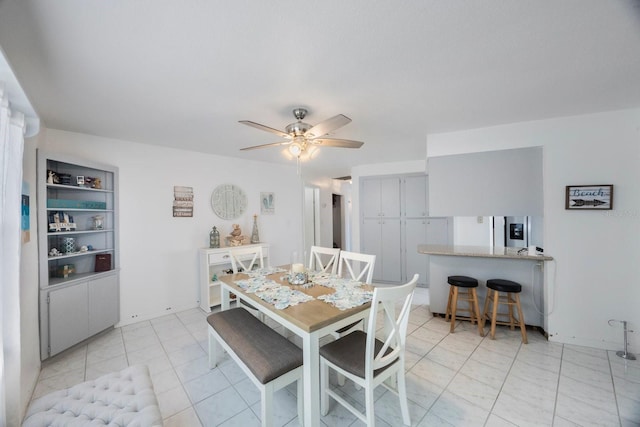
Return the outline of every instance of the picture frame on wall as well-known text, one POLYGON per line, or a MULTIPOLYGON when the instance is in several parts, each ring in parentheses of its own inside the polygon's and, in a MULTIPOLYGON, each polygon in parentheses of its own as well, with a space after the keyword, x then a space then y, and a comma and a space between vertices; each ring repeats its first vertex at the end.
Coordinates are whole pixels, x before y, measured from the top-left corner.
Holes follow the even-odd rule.
POLYGON ((570 210, 611 210, 613 205, 613 185, 573 185, 566 186, 565 209, 570 210))
POLYGON ((274 214, 275 212, 275 194, 272 192, 260 192, 260 198, 261 214, 265 215, 274 214))

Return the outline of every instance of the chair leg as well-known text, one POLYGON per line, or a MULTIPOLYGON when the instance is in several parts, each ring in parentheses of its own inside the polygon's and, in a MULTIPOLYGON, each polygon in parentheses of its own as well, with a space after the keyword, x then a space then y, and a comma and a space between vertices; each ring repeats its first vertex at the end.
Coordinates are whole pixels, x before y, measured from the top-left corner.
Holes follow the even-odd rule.
POLYGON ((401 411, 404 425, 410 426, 411 424, 410 415, 408 407, 406 388, 406 383, 404 365, 397 371, 397 387, 398 395, 400 402, 401 411))
POLYGON ((486 292, 484 307, 482 317, 482 327, 484 331, 485 322, 488 317, 489 313, 488 311, 489 307, 490 300, 491 294, 491 289, 487 288, 487 294, 486 292))
POLYGON ((513 299, 510 293, 507 293, 507 300, 508 308, 509 322, 510 330, 515 330, 515 318, 514 316, 513 305, 515 305, 515 301, 513 299))
POLYGON ((474 309, 474 295, 475 289, 471 288, 473 289, 467 289, 465 293, 467 298, 469 313, 470 313, 469 318, 472 325, 478 320, 477 317, 477 313, 474 309))
POLYGON ((448 298, 445 315, 445 320, 448 321, 450 320, 451 316, 451 308, 453 292, 453 286, 450 286, 449 289, 449 293, 448 298))
POLYGON ((373 387, 369 386, 370 387, 365 387, 365 401, 366 421, 367 419, 366 426, 375 426, 374 398, 374 391, 373 387))
POLYGON ((473 302, 474 307, 473 308, 473 312, 475 316, 477 322, 478 330, 480 336, 484 336, 483 325, 481 324, 477 293, 475 288, 472 288, 471 291, 473 302))
POLYGON ((453 333, 455 328, 456 316, 456 312, 458 296, 458 288, 459 287, 455 286, 453 288, 453 292, 451 310, 451 320, 450 333, 453 333))
POLYGON ((329 368, 327 364, 321 361, 320 374, 320 385, 321 387, 320 392, 321 400, 320 404, 321 408, 321 413, 324 417, 328 414, 329 404, 329 396, 327 392, 329 385, 329 368))
POLYGON ((297 400, 298 420, 301 425, 304 421, 304 394, 303 381, 302 377, 299 377, 297 381, 297 400))
POLYGON ((527 344, 528 342, 526 331, 526 327, 524 322, 524 318, 520 302, 520 299, 518 294, 516 294, 515 297, 516 305, 518 313, 518 317, 521 331, 522 339, 523 344, 527 344))
POLYGON ((490 335, 492 340, 496 339, 495 338, 496 324, 498 310, 499 300, 499 292, 495 290, 493 292, 493 313, 491 325, 491 331, 490 335))

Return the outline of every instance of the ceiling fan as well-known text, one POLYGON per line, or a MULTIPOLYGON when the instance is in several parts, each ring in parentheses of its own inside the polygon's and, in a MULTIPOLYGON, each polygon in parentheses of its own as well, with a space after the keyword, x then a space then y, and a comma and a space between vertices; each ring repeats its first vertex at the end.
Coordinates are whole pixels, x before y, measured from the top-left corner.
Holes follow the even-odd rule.
POLYGON ((286 126, 285 131, 281 131, 252 121, 244 120, 240 121, 240 123, 275 134, 285 139, 284 141, 242 148, 241 150, 250 150, 267 147, 289 145, 288 149, 291 154, 298 157, 311 146, 319 146, 349 148, 360 148, 363 144, 363 142, 351 140, 328 138, 323 137, 330 132, 350 123, 351 119, 341 114, 339 114, 313 126, 302 121, 305 117, 308 111, 303 108, 295 108, 292 113, 298 121, 286 126))

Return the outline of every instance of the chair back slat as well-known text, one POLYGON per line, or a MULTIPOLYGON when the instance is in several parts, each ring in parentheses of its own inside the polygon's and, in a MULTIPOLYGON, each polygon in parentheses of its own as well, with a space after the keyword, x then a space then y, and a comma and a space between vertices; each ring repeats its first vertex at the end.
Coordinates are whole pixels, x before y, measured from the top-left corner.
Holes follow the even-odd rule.
POLYGON ((365 358, 365 376, 372 378, 375 370, 382 368, 392 363, 399 357, 404 357, 404 352, 406 341, 406 332, 411 308, 411 304, 419 275, 415 274, 410 282, 404 285, 384 287, 376 287, 372 301, 372 307, 369 317, 367 331, 367 340, 365 358), (375 347, 376 323, 378 315, 383 315, 385 320, 385 334, 382 348, 376 351, 375 347), (401 302, 400 312, 396 315, 396 302, 401 302), (389 353, 385 354, 390 349, 389 353))
POLYGON ((262 246, 252 246, 246 247, 229 248, 229 255, 231 259, 231 263, 234 274, 239 272, 240 268, 245 271, 249 271, 253 269, 254 265, 256 265, 260 268, 264 268, 264 264, 262 246))
POLYGON ((340 248, 329 248, 317 246, 311 246, 310 251, 310 257, 308 267, 310 270, 315 271, 327 272, 332 274, 336 274, 338 265, 338 259, 340 252, 340 248))
POLYGON ((341 251, 339 256, 338 275, 342 277, 346 277, 369 284, 372 283, 373 274, 376 256, 372 255, 346 251, 341 251))

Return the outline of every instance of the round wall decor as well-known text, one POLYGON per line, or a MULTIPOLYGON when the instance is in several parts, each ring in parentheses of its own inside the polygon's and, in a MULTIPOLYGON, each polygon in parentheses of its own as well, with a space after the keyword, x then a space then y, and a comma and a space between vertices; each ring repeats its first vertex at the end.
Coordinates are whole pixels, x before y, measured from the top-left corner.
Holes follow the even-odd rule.
POLYGON ((247 197, 241 188, 231 184, 224 184, 215 188, 212 193, 211 200, 211 205, 215 214, 222 219, 229 220, 235 219, 242 215, 246 209, 247 205, 247 197))

